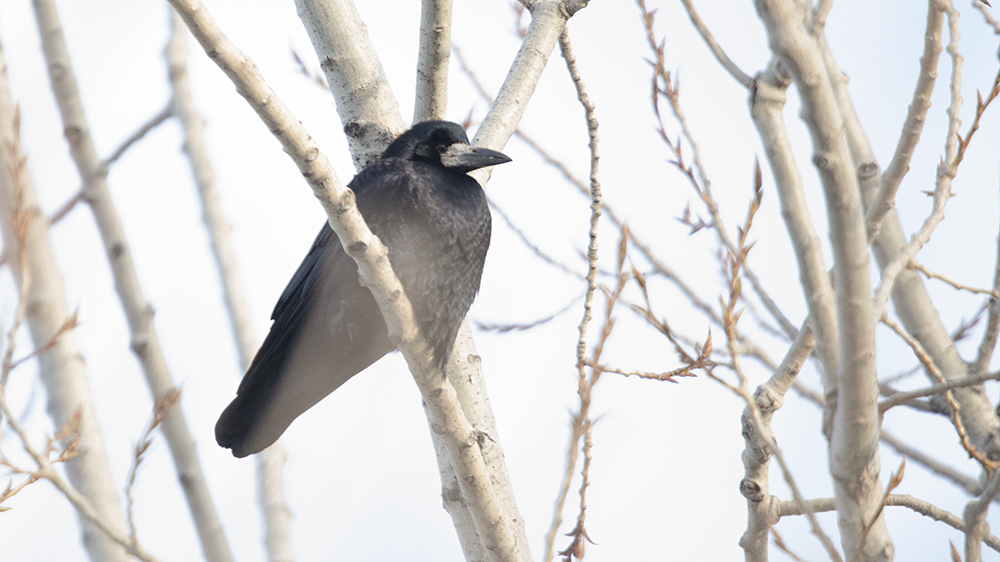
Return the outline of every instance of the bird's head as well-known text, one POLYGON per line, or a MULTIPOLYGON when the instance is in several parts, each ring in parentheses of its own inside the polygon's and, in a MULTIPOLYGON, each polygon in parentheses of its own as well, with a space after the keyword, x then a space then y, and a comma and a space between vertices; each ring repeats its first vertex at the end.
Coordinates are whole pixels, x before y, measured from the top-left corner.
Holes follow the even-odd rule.
POLYGON ((428 121, 417 124, 394 141, 383 154, 383 158, 398 157, 437 164, 458 173, 464 173, 481 168, 510 162, 511 158, 498 151, 471 146, 463 128, 456 123, 445 121, 428 121))

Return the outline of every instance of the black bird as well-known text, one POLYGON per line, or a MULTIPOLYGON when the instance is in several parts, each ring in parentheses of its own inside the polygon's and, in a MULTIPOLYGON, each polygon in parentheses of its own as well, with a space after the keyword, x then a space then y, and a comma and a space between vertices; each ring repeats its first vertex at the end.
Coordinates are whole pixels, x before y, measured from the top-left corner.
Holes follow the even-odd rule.
MULTIPOLYGON (((349 186, 355 193, 358 207, 368 226, 387 247, 390 262, 412 304, 418 326, 432 346, 435 363, 442 368, 447 361, 459 327, 479 289, 485 257, 490 242, 491 218, 483 188, 466 172, 511 161, 500 152, 471 146, 461 126, 444 120, 419 123, 395 140, 377 161, 357 174, 349 186)), ((221 415, 215 427, 217 442, 241 458, 272 445, 294 419, 352 377, 395 348, 388 338, 386 325, 370 291, 360 285, 357 267, 327 223, 323 225, 309 252, 280 297, 271 316, 274 324, 240 385, 236 397, 221 415)))

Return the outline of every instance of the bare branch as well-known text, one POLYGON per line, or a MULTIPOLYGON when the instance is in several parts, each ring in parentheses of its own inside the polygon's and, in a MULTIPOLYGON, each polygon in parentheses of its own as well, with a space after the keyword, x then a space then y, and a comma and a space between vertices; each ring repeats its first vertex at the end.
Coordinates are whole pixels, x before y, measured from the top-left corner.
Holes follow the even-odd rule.
MULTIPOLYGON (((867 231, 865 227, 859 181, 845 130, 845 122, 840 110, 820 41, 801 25, 807 16, 805 4, 774 0, 755 4, 765 27, 772 52, 782 61, 797 87, 802 104, 801 113, 812 139, 814 165, 818 171, 825 198, 833 256, 839 341, 836 406, 831 427, 829 458, 840 524, 841 542, 845 553, 854 553, 860 548, 864 522, 877 510, 882 496, 882 485, 876 477, 879 471, 877 412, 872 407, 878 396, 875 356, 874 318, 872 312, 867 231)), ((883 518, 879 518, 868 533, 861 559, 891 557, 893 547, 883 518)))
MULTIPOLYGON (((20 117, 9 88, 3 51, 0 46, 0 202, 0 224, 14 281, 25 296, 21 301, 27 308, 25 313, 33 345, 41 348, 55 342, 48 351, 38 356, 40 377, 46 391, 48 411, 55 427, 64 427, 78 412, 81 419, 78 447, 88 453, 78 456, 66 465, 66 474, 77 494, 89 500, 90 512, 101 518, 111 528, 124 536, 125 522, 117 487, 112 477, 82 356, 73 329, 60 333, 70 316, 62 281, 48 238, 48 224, 41 215, 20 139, 20 117)), ((84 546, 91 559, 112 562, 126 562, 127 552, 104 533, 80 511, 81 530, 90 538, 84 546)), ((12 355, 13 346, 5 350, 12 355)))
MULTIPOLYGON (((98 157, 55 6, 54 0, 39 0, 33 4, 52 86, 61 113, 63 129, 75 132, 68 136, 71 153, 80 178, 84 182, 85 198, 93 212, 115 282, 116 290, 129 326, 132 349, 141 365, 150 391, 154 397, 162 394, 175 386, 161 348, 153 320, 153 310, 143 293, 121 219, 113 203, 101 162, 98 157)), ((221 523, 206 482, 193 437, 181 408, 176 404, 163 426, 176 470, 185 480, 184 492, 206 557, 210 562, 230 562, 232 557, 221 523)))
MULTIPOLYGON (((943 523, 959 531, 965 531, 965 524, 962 519, 925 501, 909 495, 891 494, 886 497, 886 505, 906 507, 924 516, 943 523)), ((810 506, 817 512, 833 511, 835 507, 833 497, 809 500, 810 506)), ((801 515, 800 507, 793 502, 786 501, 780 503, 778 511, 781 516, 796 515, 801 515)), ((1000 552, 1000 538, 988 534, 983 537, 983 541, 992 549, 1000 552)))
MULTIPOLYGON (((183 149, 188 159, 199 196, 204 224, 210 240, 214 260, 219 273, 226 308, 239 354, 241 370, 248 369, 257 350, 258 340, 253 331, 251 318, 231 238, 231 227, 224 215, 215 180, 215 173, 205 145, 204 132, 204 120, 195 107, 187 66, 187 29, 175 10, 171 9, 171 32, 164 54, 168 67, 168 75, 172 91, 172 111, 177 117, 183 133, 183 149)), ((254 457, 258 484, 258 499, 264 520, 264 540, 270 561, 292 560, 290 511, 286 502, 282 472, 285 454, 280 443, 275 443, 254 457)))
MULTIPOLYGON (((297 11, 311 40, 331 91, 337 101, 337 108, 357 171, 378 159, 385 147, 406 128, 400 115, 399 108, 367 31, 352 1, 344 0, 321 2, 310 0, 296 0, 297 11)), ((240 62, 244 65, 254 64, 247 59, 240 62)))
MULTIPOLYGON (((975 459, 983 465, 984 469, 995 470, 1000 464, 992 460, 975 446, 970 439, 960 414, 961 408, 950 389, 945 389, 944 396, 951 409, 951 417, 962 446, 966 450, 970 457, 975 459)), ((907 333, 900 326, 884 315, 881 321, 895 332, 909 345, 928 373, 944 387, 946 380, 940 369, 918 340, 907 333)))
POLYGON ((172 101, 162 109, 139 127, 128 137, 107 157, 101 161, 102 170, 106 174, 109 167, 114 163, 130 148, 152 130, 161 124, 173 115, 174 106, 172 101))
POLYGON ((525 323, 508 323, 504 324, 494 323, 473 322, 478 330, 489 331, 504 333, 512 331, 526 331, 547 323, 559 316, 572 309, 580 299, 584 299, 587 293, 584 293, 574 299, 561 309, 547 316, 525 323))
MULTIPOLYGON (((592 438, 591 432, 592 424, 589 414, 591 391, 600 378, 601 369, 592 367, 589 381, 586 372, 586 340, 587 328, 592 316, 593 299, 597 289, 596 281, 598 252, 598 227, 601 214, 602 199, 599 175, 598 124, 595 113, 595 107, 587 93, 572 50, 568 33, 564 27, 559 39, 560 50, 577 92, 578 99, 583 107, 589 136, 591 213, 589 230, 587 288, 584 304, 584 314, 578 328, 579 336, 576 349, 580 410, 575 416, 573 435, 574 448, 579 437, 584 438, 583 451, 582 481, 579 492, 579 512, 575 527, 569 534, 572 538, 571 544, 559 553, 568 562, 573 557, 582 560, 585 543, 589 538, 585 529, 586 507, 586 491, 589 486, 592 438)), ((617 273, 617 287, 608 300, 602 333, 593 353, 592 365, 599 365, 601 352, 614 324, 611 313, 627 279, 622 274, 628 235, 628 228, 622 228, 617 273)), ((551 560, 555 534, 561 522, 561 509, 554 516, 546 537, 545 561, 551 560)), ((561 505, 565 494, 561 493, 556 505, 561 505)))
POLYGON ((909 169, 909 164, 921 134, 926 116, 931 104, 931 94, 934 87, 941 50, 942 30, 944 18, 943 12, 935 0, 929 0, 923 53, 920 59, 920 68, 913 96, 893 158, 882 177, 881 185, 876 196, 868 207, 866 216, 869 239, 875 238, 887 213, 893 208, 895 195, 902 180, 909 169))
POLYGON ((127 537, 118 530, 116 525, 98 512, 88 499, 70 484, 62 479, 56 471, 51 466, 52 461, 35 449, 31 444, 24 429, 12 415, 7 404, 4 391, 0 387, 0 410, 7 419, 8 424, 18 436, 24 448, 36 463, 38 468, 36 472, 38 478, 43 478, 51 482, 67 499, 74 507, 80 516, 96 526, 106 536, 125 549, 126 552, 145 562, 157 562, 157 559, 145 551, 139 543, 132 537, 127 537))
MULTIPOLYGON (((822 251, 822 245, 810 217, 800 171, 796 162, 783 117, 786 95, 790 80, 777 59, 772 59, 765 71, 758 74, 750 94, 750 112, 761 140, 776 183, 782 214, 796 258, 804 299, 809 309, 809 324, 816 335, 816 354, 822 366, 821 374, 826 395, 832 397, 836 395, 839 336, 833 287, 822 251)), ((827 412, 826 419, 832 419, 831 412, 827 412)))
POLYGON ((860 546, 851 559, 851 562, 855 562, 861 557, 866 539, 870 530, 881 515, 887 503, 889 494, 902 483, 906 462, 905 456, 901 461, 900 465, 896 472, 892 474, 889 481, 886 486, 882 500, 877 511, 865 525, 863 532, 861 536, 860 546))
POLYGON ((996 289, 990 290, 972 287, 958 283, 940 274, 928 270, 924 265, 912 260, 909 267, 917 270, 924 274, 928 279, 937 279, 951 286, 957 290, 963 290, 975 294, 986 294, 991 296, 995 300, 1000 298, 1000 294, 996 289))
POLYGON ((568 274, 582 280, 586 280, 586 275, 582 274, 554 258, 540 248, 529 238, 525 232, 515 225, 509 215, 491 199, 487 197, 489 203, 492 210, 503 219, 505 223, 508 227, 529 250, 537 257, 544 262, 563 271, 568 274))
POLYGON ((423 0, 421 9, 420 40, 418 51, 417 73, 413 122, 416 123, 429 120, 442 119, 446 116, 447 101, 448 67, 451 44, 451 0, 423 0))
POLYGON ((989 480, 982 494, 977 498, 967 503, 963 513, 965 521, 965 562, 981 562, 981 551, 980 544, 989 533, 989 527, 985 519, 990 505, 1000 492, 1000 472, 994 471, 989 480))
POLYGON ((132 491, 136 480, 138 468, 142 461, 145 453, 152 443, 152 433, 163 421, 167 415, 169 409, 180 397, 181 390, 178 386, 155 399, 152 415, 140 438, 134 447, 132 462, 127 475, 125 488, 127 521, 129 529, 130 543, 138 544, 137 532, 134 520, 133 508, 134 502, 132 491))
MULTIPOLYGON (((988 367, 996 346, 998 337, 1000 333, 1000 298, 991 298, 987 304, 988 311, 986 327, 980 341, 975 359, 969 366, 969 373, 984 373, 988 367)), ((1000 237, 998 237, 997 248, 997 258, 995 267, 993 289, 994 294, 1000 293, 1000 237)))
MULTIPOLYGON (((684 6, 692 23, 718 61, 730 74, 733 78, 745 88, 749 89, 752 85, 752 79, 737 66, 728 56, 716 40, 711 32, 703 21, 695 8, 692 0, 681 0, 684 6)), ((643 14, 649 14, 643 6, 643 14)), ((653 22, 649 21, 646 26, 651 26, 653 22)), ((653 17, 650 13, 649 18, 653 17)))
MULTIPOLYGON (((950 38, 947 50, 953 59, 951 82, 951 102, 948 109, 949 125, 945 145, 945 154, 938 169, 933 196, 933 208, 921 227, 911 238, 909 242, 892 261, 882 269, 882 276, 874 297, 876 314, 881 315, 897 277, 900 272, 929 240, 934 230, 944 217, 944 208, 951 195, 951 184, 972 135, 978 127, 978 116, 982 114, 977 110, 977 117, 964 142, 959 133, 960 124, 959 111, 962 103, 961 90, 961 74, 963 57, 958 51, 959 36, 958 13, 952 5, 950 0, 935 0, 948 17, 950 38)), ((984 105, 980 102, 980 108, 985 109, 984 105)))
POLYGON ((825 26, 826 19, 832 7, 832 0, 819 0, 812 13, 811 21, 809 25, 810 33, 815 36, 821 35, 825 26))
POLYGON ((984 18, 984 22, 988 25, 993 28, 995 34, 1000 36, 1000 21, 995 20, 991 15, 987 8, 987 5, 979 0, 972 0, 973 6, 980 11, 984 18))
MULTIPOLYGON (((657 42, 653 26, 653 15, 645 9, 644 0, 637 0, 645 25, 647 41, 656 59, 649 61, 653 67, 652 88, 652 105, 658 121, 658 131, 662 139, 673 152, 675 159, 673 163, 687 178, 711 214, 713 221, 712 225, 721 243, 731 253, 736 253, 736 248, 728 233, 711 190, 711 185, 700 157, 700 149, 691 132, 680 104, 677 84, 666 69, 663 44, 657 42), (685 138, 690 146, 693 154, 694 164, 693 168, 684 164, 680 143, 671 140, 664 127, 659 109, 660 96, 666 98, 685 138), (695 171, 699 174, 696 180, 695 171)), ((767 310, 782 328, 789 339, 794 338, 798 329, 788 320, 769 296, 747 263, 743 269, 754 290, 767 310)))
POLYGON ((984 382, 994 380, 1000 380, 1000 372, 994 372, 968 376, 962 379, 951 379, 944 383, 934 385, 926 388, 910 391, 894 393, 891 397, 884 400, 879 403, 879 410, 884 413, 888 409, 915 399, 929 396, 940 395, 952 389, 981 384, 984 382))

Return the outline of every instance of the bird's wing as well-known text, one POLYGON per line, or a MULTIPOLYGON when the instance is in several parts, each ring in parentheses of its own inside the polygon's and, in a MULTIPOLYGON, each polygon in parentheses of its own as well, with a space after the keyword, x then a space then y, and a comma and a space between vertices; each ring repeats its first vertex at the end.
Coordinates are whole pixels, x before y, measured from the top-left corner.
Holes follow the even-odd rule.
POLYGON ((367 366, 393 349, 386 335, 385 324, 369 291, 359 284, 356 264, 344 251, 328 225, 324 225, 311 249, 281 296, 273 314, 274 323, 239 387, 237 396, 221 415, 216 427, 217 442, 240 457, 257 452, 274 442, 295 418, 367 366))
MULTIPOLYGON (((274 442, 295 418, 372 363, 395 348, 388 339, 384 320, 369 290, 360 285, 356 263, 346 253, 328 224, 324 224, 309 252, 281 295, 272 313, 273 325, 238 389, 237 396, 221 415, 216 426, 216 439, 221 446, 232 449, 235 456, 242 457, 259 451, 274 442)), ((365 189, 366 182, 354 182, 350 186, 356 191, 358 207, 364 215, 375 219, 369 223, 374 231, 398 228, 398 217, 388 209, 394 202, 383 193, 386 189, 365 189)), ((355 179, 364 178, 363 172, 355 179)))
MULTIPOLYGON (((317 279, 322 273, 328 255, 337 252, 323 252, 326 247, 332 244, 339 247, 340 243, 328 223, 324 223, 306 256, 282 293, 272 312, 271 319, 277 320, 298 302, 307 296, 310 288, 314 286, 317 279)), ((339 248, 331 248, 331 250, 339 250, 339 248)))
POLYGON ((324 223, 309 251, 282 293, 271 315, 273 322, 271 328, 240 385, 237 394, 242 394, 255 385, 258 377, 271 376, 280 369, 291 347, 289 344, 294 340, 302 327, 304 317, 328 274, 331 267, 339 257, 344 256, 339 240, 333 232, 328 223, 324 223))

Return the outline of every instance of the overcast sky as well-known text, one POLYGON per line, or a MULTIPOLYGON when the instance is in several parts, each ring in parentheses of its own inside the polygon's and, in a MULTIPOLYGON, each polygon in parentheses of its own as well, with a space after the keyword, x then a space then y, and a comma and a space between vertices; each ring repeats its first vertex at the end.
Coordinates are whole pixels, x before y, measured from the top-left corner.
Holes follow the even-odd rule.
MULTIPOLYGON (((735 560, 746 521, 745 501, 738 493, 741 465, 740 400, 703 376, 674 385, 605 375, 594 395, 594 458, 588 502, 589 560, 735 560)), ((441 501, 436 464, 417 390, 399 354, 391 354, 298 419, 282 438, 289 455, 285 478, 294 519, 293 542, 299 560, 460 561, 461 550, 441 501)), ((239 561, 263 561, 260 522, 254 499, 253 463, 216 446, 212 432, 217 416, 234 395, 241 373, 176 123, 167 122, 130 150, 111 170, 109 180, 175 381, 183 385, 183 404, 234 554, 239 561)), ((601 178, 604 195, 629 226, 710 303, 723 293, 713 233, 695 233, 676 220, 687 206, 703 217, 705 211, 657 136, 649 99, 649 52, 636 6, 629 2, 594 1, 570 21, 571 38, 601 125, 601 178)), ((189 62, 196 103, 207 121, 206 135, 259 339, 266 333, 271 308, 326 218, 287 155, 192 39, 189 62)), ((580 303, 535 330, 476 334, 511 477, 537 560, 565 460, 569 415, 576 402, 575 346, 580 303)), ((168 32, 167 6, 157 1, 57 2, 98 152, 104 156, 167 103, 169 94, 162 52, 168 32)), ((78 332, 116 481, 123 486, 131 455, 151 408, 91 215, 82 205, 50 231, 71 307, 79 308, 78 332)), ((717 66, 677 2, 653 1, 669 67, 679 76, 681 99, 729 228, 742 223, 751 195, 753 162, 764 155, 749 117, 745 90, 717 66)), ((848 75, 855 106, 882 167, 892 156, 917 74, 926 14, 924 2, 835 2, 826 31, 834 54, 848 75)), ((345 180, 354 173, 332 97, 298 72, 291 51, 319 69, 292 2, 213 0, 206 4, 226 34, 259 65, 264 76, 320 145, 345 180)), ((1000 108, 991 108, 961 167, 944 221, 918 259, 970 286, 992 284, 1000 203, 1000 108)), ((49 85, 29 1, 5 0, 0 6, 0 31, 34 185, 46 213, 56 209, 79 189, 49 85)), ((516 138, 504 150, 515 162, 496 169, 485 191, 537 245, 577 271, 583 271, 590 203, 516 138)), ((581 281, 537 259, 495 213, 494 233, 480 294, 469 319, 488 324, 532 322, 561 310, 584 293, 581 281)), ((74 512, 46 482, 23 490, 0 516, 0 542, 4 561, 83 561, 74 512)), ((138 475, 135 509, 141 543, 161 560, 199 560, 200 551, 166 448, 158 436, 138 475)), ((589 164, 584 116, 557 49, 522 120, 521 127, 583 179, 589 164)), ((519 46, 507 0, 456 1, 453 40, 485 86, 495 94, 519 46)), ((412 113, 419 3, 401 0, 357 1, 406 121, 412 113)), ((792 322, 801 323, 806 311, 769 171, 765 168, 763 205, 753 228, 750 263, 792 322)), ((935 167, 943 153, 951 60, 943 54, 930 117, 896 204, 908 234, 918 228, 929 210, 935 167)), ((831 495, 818 409, 791 395, 774 420, 775 433, 806 497, 831 495)), ((703 17, 734 61, 749 75, 763 69, 769 59, 764 32, 750 2, 698 2, 703 17)), ((963 132, 972 119, 976 89, 986 90, 997 72, 997 40, 978 12, 961 2, 963 132)), ((666 371, 679 366, 669 343, 624 308, 604 358, 624 369, 666 371)), ((962 535, 899 507, 886 512, 898 560, 943 559, 962 535)), ((973 477, 977 474, 944 418, 892 411, 884 424, 973 477)), ((683 334, 702 340, 710 327, 668 282, 652 279, 655 310, 683 334)), ((825 215, 795 94, 791 89, 785 114, 809 194, 812 213, 826 245, 825 215)), ((51 429, 33 364, 13 374, 9 400, 25 414, 36 440, 51 429)), ((900 493, 913 494, 959 515, 968 497, 910 462, 900 493)), ((983 300, 932 282, 927 285, 949 331, 974 314, 983 300)), ((448 118, 478 122, 487 109, 453 59, 448 118)), ((880 326, 878 366, 883 379, 917 365, 908 349, 880 326)), ((802 520, 785 519, 777 527, 795 551, 813 560, 824 557, 802 520)), ((0 324, 10 326, 16 295, 7 269, 0 276, 0 324)), ((612 269, 618 234, 608 221, 601 223, 601 266, 612 269)), ((9 431, 0 443, 5 453, 27 464, 9 431)), ((746 362, 752 387, 769 375, 758 363, 746 362)), ((900 458, 883 447, 883 483, 900 458)), ((780 341, 761 335, 761 342, 776 360, 784 351, 780 341)), ((968 360, 974 352, 981 326, 959 348, 968 360)), ((788 498, 775 466, 771 491, 788 498)), ((810 365, 801 378, 816 389, 819 377, 810 365)), ((826 533, 836 535, 835 517, 821 516, 826 533)), ((571 495, 565 518, 575 519, 576 497, 571 495)), ((901 384, 910 388, 926 384, 918 375, 901 384)), ((754 332, 755 319, 748 314, 741 320, 754 332)))

